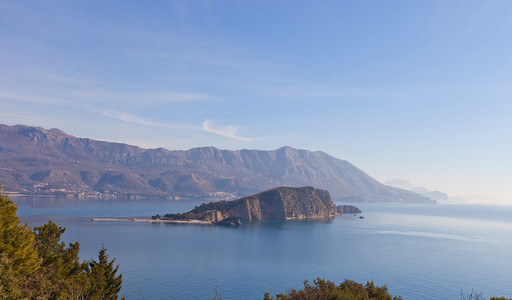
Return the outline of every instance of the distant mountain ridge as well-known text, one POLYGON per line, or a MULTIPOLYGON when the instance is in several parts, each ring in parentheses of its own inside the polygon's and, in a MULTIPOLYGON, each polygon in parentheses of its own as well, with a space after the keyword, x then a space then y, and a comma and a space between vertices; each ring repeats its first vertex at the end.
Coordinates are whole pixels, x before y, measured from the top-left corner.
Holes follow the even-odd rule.
POLYGON ((424 187, 417 187, 405 180, 399 179, 392 179, 383 183, 389 186, 406 190, 428 197, 440 203, 463 203, 467 201, 463 198, 459 197, 449 197, 446 193, 438 191, 433 191, 429 190, 424 187))
POLYGON ((319 151, 314 152, 285 147, 272 151, 250 150, 222 150, 212 147, 195 148, 188 150, 146 149, 125 144, 100 141, 86 138, 76 138, 57 129, 46 129, 21 125, 14 126, 0 125, 0 182, 6 191, 27 193, 76 194, 140 195, 151 196, 200 197, 231 199, 245 196, 277 186, 312 186, 329 191, 335 201, 368 202, 434 202, 429 198, 407 191, 383 185, 378 182, 345 160, 338 159, 319 151))

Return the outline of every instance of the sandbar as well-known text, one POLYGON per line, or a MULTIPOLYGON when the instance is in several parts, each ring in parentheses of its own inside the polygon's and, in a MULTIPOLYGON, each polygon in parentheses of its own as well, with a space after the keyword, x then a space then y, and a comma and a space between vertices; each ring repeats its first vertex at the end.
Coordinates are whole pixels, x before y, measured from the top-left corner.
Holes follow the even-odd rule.
POLYGON ((91 218, 91 221, 122 221, 141 222, 162 223, 186 224, 196 224, 209 225, 213 224, 213 223, 209 221, 199 220, 177 220, 155 219, 157 220, 149 219, 127 218, 91 218))

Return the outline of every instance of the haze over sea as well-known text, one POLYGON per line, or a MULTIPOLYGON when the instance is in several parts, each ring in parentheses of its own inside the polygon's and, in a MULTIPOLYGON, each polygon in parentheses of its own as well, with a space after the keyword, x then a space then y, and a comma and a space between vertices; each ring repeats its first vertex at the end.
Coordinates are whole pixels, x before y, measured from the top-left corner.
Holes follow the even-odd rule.
POLYGON ((262 299, 264 292, 279 293, 291 288, 300 288, 303 281, 321 277, 338 283, 346 278, 364 283, 369 279, 380 285, 386 284, 393 295, 400 295, 407 299, 459 299, 461 290, 482 292, 485 297, 498 296, 512 297, 510 285, 512 253, 512 219, 512 206, 398 204, 357 204, 363 211, 364 220, 348 214, 330 220, 316 221, 269 221, 246 223, 238 229, 216 226, 157 224, 137 222, 91 222, 90 217, 134 217, 189 210, 201 202, 194 201, 139 200, 135 201, 72 201, 55 198, 12 197, 19 207, 18 215, 32 226, 44 223, 50 219, 67 228, 64 238, 66 242, 80 241, 82 260, 95 257, 102 244, 106 246, 110 255, 116 259, 123 277, 123 288, 120 294, 130 299, 210 299, 216 288, 224 299, 262 299))

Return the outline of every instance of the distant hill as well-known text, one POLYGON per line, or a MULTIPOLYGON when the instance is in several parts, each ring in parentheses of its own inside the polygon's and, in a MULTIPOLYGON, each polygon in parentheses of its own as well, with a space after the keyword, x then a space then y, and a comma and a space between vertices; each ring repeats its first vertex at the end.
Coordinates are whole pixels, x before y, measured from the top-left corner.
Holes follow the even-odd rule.
POLYGON ((386 185, 406 190, 412 190, 417 187, 407 181, 399 179, 394 179, 384 182, 385 186, 386 185))
POLYGON ((56 129, 47 130, 37 127, 0 125, 0 182, 6 191, 12 192, 29 193, 104 195, 194 197, 204 197, 228 200, 248 195, 277 186, 311 186, 328 190, 335 201, 362 202, 434 202, 427 197, 381 184, 345 160, 338 159, 318 151, 314 152, 285 147, 273 151, 247 150, 230 151, 207 147, 173 151, 162 148, 147 149, 120 143, 114 143, 74 137, 56 129))
POLYGON ((438 191, 431 191, 423 187, 417 187, 407 181, 400 179, 392 179, 383 183, 393 187, 411 191, 418 194, 422 195, 437 201, 437 202, 448 203, 459 203, 467 201, 460 197, 450 197, 445 193, 438 191))

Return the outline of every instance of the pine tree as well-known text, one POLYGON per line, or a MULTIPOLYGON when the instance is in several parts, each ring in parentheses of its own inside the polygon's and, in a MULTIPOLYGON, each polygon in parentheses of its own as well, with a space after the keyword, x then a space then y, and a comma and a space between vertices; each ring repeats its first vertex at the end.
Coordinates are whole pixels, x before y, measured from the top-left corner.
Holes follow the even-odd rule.
POLYGON ((99 251, 98 262, 92 260, 89 264, 89 278, 91 286, 91 290, 90 299, 98 299, 105 300, 110 299, 114 300, 118 299, 118 294, 122 286, 122 275, 116 275, 119 267, 118 265, 114 267, 115 259, 109 261, 106 253, 106 249, 102 244, 102 249, 99 251))
POLYGON ((60 242, 61 236, 65 231, 65 228, 58 226, 50 220, 47 224, 33 228, 36 234, 34 246, 38 253, 41 260, 41 266, 36 278, 37 288, 40 292, 39 296, 43 296, 52 299, 67 298, 76 298, 80 295, 85 293, 86 274, 87 264, 79 262, 79 242, 71 243, 67 248, 64 242, 60 242))
POLYGON ((34 238, 34 234, 30 228, 26 225, 23 225, 16 214, 17 210, 17 206, 8 198, 0 194, 0 254, 4 254, 7 259, 13 263, 16 267, 14 272, 18 275, 30 275, 38 268, 40 261, 36 251, 33 246, 34 238))
POLYGON ((104 246, 99 253, 99 262, 93 261, 80 263, 78 255, 79 251, 79 242, 71 243, 67 246, 61 240, 61 235, 65 232, 65 228, 58 226, 51 221, 34 229, 22 224, 16 214, 17 206, 8 198, 0 194, 0 300, 31 299, 117 299, 122 283, 122 275, 116 275, 119 266, 114 267, 115 259, 109 261, 104 246))
POLYGON ((20 277, 16 275, 15 271, 15 267, 12 261, 8 257, 6 252, 2 252, 0 255, 0 299, 4 300, 18 299, 22 298, 22 292, 19 287, 20 283, 20 277))

